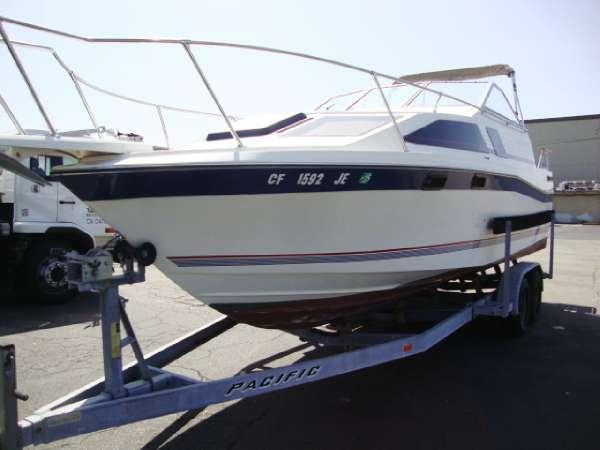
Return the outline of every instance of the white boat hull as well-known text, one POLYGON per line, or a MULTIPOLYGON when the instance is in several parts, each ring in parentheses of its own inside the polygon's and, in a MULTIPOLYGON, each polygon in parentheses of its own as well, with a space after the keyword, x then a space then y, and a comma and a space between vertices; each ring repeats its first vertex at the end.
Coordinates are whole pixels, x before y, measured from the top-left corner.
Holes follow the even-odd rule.
MULTIPOLYGON (((225 310, 230 305, 241 305, 243 309, 317 299, 322 299, 393 290, 462 269, 488 266, 502 259, 504 254, 504 235, 493 235, 489 227, 490 220, 495 217, 529 214, 550 209, 551 205, 515 192, 446 190, 436 191, 402 190, 302 193, 263 195, 198 196, 150 198, 93 202, 92 207, 119 230, 127 230, 126 237, 133 245, 151 241, 157 248, 157 267, 183 289, 207 304, 225 310)), ((514 233, 512 254, 538 247, 546 238, 547 226, 540 226, 514 233)))

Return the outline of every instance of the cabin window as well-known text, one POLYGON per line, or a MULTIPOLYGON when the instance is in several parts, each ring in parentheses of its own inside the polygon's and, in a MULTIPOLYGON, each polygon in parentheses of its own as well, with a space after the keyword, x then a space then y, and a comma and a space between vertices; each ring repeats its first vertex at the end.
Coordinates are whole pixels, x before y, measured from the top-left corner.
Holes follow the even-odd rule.
POLYGON ((497 130, 494 129, 487 126, 486 130, 492 144, 493 149, 497 156, 501 157, 506 158, 508 157, 500 135, 497 130))
POLYGON ((46 168, 46 161, 45 157, 41 156, 39 157, 30 157, 29 160, 29 169, 38 175, 43 177, 47 175, 46 168))
POLYGON ((484 153, 488 153, 489 151, 478 126, 474 123, 446 120, 437 120, 424 127, 417 130, 405 136, 405 141, 417 144, 443 147, 484 153))
POLYGON ((29 162, 29 168, 37 174, 41 176, 46 176, 50 175, 53 167, 63 164, 63 156, 49 156, 41 155, 36 157, 30 157, 29 162))

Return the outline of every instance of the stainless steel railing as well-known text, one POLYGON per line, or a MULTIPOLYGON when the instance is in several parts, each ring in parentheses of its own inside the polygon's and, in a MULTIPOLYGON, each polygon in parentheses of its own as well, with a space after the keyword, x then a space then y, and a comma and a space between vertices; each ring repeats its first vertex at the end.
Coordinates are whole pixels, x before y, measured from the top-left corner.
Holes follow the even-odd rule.
MULTIPOLYGON (((94 129, 97 131, 99 137, 103 136, 103 127, 99 126, 93 110, 84 93, 81 87, 83 85, 93 90, 109 96, 133 103, 151 107, 155 109, 160 122, 166 146, 170 148, 170 140, 166 124, 163 113, 163 110, 192 114, 216 117, 221 117, 221 114, 196 110, 152 102, 124 95, 101 87, 83 78, 67 65, 54 48, 47 46, 17 41, 10 41, 13 47, 22 47, 45 51, 51 54, 62 69, 65 70, 72 81, 80 98, 94 129)), ((0 95, 0 105, 4 110, 19 134, 26 134, 26 132, 20 124, 6 101, 0 95)), ((228 116, 230 120, 234 121, 240 119, 235 116, 228 116)), ((51 132, 52 128, 48 127, 51 132)))
MULTIPOLYGON (((220 114, 239 147, 244 146, 232 123, 232 117, 227 115, 210 83, 193 53, 191 46, 226 47, 292 56, 333 65, 366 74, 371 76, 382 98, 388 114, 396 129, 401 147, 406 152, 406 145, 395 116, 392 111, 379 82, 379 77, 394 82, 400 82, 437 95, 441 97, 448 98, 481 111, 485 110, 480 106, 421 84, 416 83, 391 75, 339 61, 303 53, 260 46, 234 43, 211 41, 171 39, 121 38, 91 38, 41 26, 0 16, 0 34, 24 80, 50 132, 57 134, 40 99, 20 60, 14 44, 7 35, 4 27, 5 23, 89 43, 136 44, 155 44, 180 45, 186 52, 209 94, 219 110, 220 114)), ((163 129, 167 143, 168 137, 161 112, 167 106, 144 102, 156 107, 163 129)), ((80 93, 79 82, 91 88, 91 83, 85 82, 71 71, 73 80, 80 93)), ((92 122, 96 127, 95 120, 84 95, 79 93, 92 122)), ((95 89, 107 93, 110 91, 103 90, 95 86, 95 89)))

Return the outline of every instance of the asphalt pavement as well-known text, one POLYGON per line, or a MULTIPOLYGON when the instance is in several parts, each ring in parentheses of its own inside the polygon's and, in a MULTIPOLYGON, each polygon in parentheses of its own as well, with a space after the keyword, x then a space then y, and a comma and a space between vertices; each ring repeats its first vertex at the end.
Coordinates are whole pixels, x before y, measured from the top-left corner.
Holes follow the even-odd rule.
MULTIPOLYGON (((37 448, 142 449, 478 449, 600 449, 597 434, 600 424, 600 315, 600 226, 571 225, 557 227, 555 279, 546 281, 541 318, 523 339, 509 339, 500 334, 493 322, 478 320, 426 353, 362 371, 248 399, 211 406, 203 410, 172 415, 47 444, 37 448)), ((3 298, 0 307, 0 344, 16 343, 18 388, 31 396, 27 402, 19 402, 20 417, 25 417, 46 403, 102 376, 101 347, 97 296, 84 293, 69 304, 44 307, 22 304, 3 298)), ((128 299, 128 311, 144 351, 150 351, 218 317, 218 313, 196 301, 151 267, 145 283, 122 288, 121 294, 128 299)), ((299 339, 282 331, 258 329, 240 325, 167 367, 175 371, 204 380, 226 377, 259 360, 278 353, 281 357, 266 366, 286 364, 315 354, 313 347, 297 349, 299 339)), ((528 257, 546 264, 546 251, 528 257)), ((125 361, 134 359, 130 351, 124 352, 125 361)))

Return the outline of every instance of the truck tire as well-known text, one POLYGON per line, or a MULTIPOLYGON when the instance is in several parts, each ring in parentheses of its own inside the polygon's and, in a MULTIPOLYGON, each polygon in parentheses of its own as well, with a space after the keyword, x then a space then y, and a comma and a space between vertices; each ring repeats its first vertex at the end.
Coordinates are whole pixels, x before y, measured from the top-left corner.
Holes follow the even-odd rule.
POLYGON ((62 261, 59 257, 51 255, 52 249, 61 249, 65 251, 73 250, 74 246, 65 240, 52 239, 35 242, 29 251, 23 266, 22 278, 26 297, 30 300, 42 304, 56 304, 65 302, 71 300, 77 293, 77 289, 69 289, 67 281, 67 271, 66 262, 62 261))

